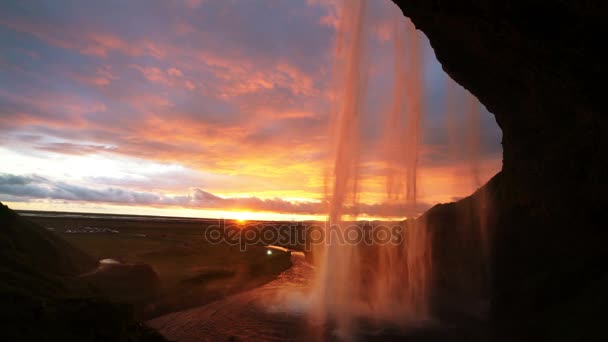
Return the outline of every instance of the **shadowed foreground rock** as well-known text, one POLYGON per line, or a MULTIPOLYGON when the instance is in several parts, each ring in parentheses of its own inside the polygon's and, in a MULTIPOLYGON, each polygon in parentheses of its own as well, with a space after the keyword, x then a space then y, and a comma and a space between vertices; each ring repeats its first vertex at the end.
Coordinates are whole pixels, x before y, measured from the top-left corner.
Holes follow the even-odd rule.
POLYGON ((102 293, 116 301, 132 304, 136 311, 138 317, 143 316, 143 309, 147 303, 151 301, 158 295, 160 287, 160 279, 152 267, 146 264, 120 264, 100 264, 94 271, 81 275, 80 279, 99 289, 102 293))
POLYGON ((432 241, 432 292, 431 303, 435 314, 440 316, 446 313, 453 315, 470 314, 486 320, 490 295, 489 283, 490 277, 489 255, 491 247, 490 241, 491 228, 495 225, 494 204, 500 196, 502 173, 498 173, 484 186, 471 195, 456 202, 436 205, 423 214, 417 221, 422 221, 422 225, 429 230, 432 241))
POLYGON ((0 341, 33 341, 37 340, 68 341, 165 341, 158 333, 137 322, 131 305, 111 302, 77 276, 96 267, 97 262, 89 256, 47 230, 21 217, 0 203, 0 304, 0 320, 2 324, 0 331, 0 341))
MULTIPOLYGON (((570 339, 591 338, 603 323, 601 312, 608 302, 606 294, 608 272, 604 262, 608 259, 608 232, 604 227, 607 220, 608 166, 607 148, 608 124, 605 114, 604 81, 607 77, 604 47, 608 6, 604 1, 587 1, 395 0, 405 14, 427 35, 444 70, 456 81, 472 92, 494 115, 503 132, 503 167, 500 184, 488 199, 492 204, 491 292, 492 317, 503 337, 509 334, 570 339)), ((426 216, 443 215, 450 208, 444 206, 426 216)))

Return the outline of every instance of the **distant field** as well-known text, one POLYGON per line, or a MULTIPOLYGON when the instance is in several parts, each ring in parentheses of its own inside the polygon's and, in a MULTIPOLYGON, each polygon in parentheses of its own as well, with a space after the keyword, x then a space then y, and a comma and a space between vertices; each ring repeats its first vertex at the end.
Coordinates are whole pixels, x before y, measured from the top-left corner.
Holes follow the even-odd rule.
POLYGON ((39 214, 34 216, 28 215, 29 219, 56 233, 69 242, 98 259, 115 259, 125 263, 144 263, 150 265, 160 278, 161 288, 159 295, 153 301, 148 301, 142 311, 146 318, 199 305, 232 293, 257 286, 272 279, 291 265, 289 253, 273 250, 271 255, 264 246, 248 246, 247 251, 240 251, 238 246, 232 246, 225 244, 211 244, 204 240, 204 230, 216 221, 211 220, 126 217, 97 215, 93 217, 79 216, 59 216, 51 214, 44 216, 39 214), (65 231, 83 231, 84 229, 107 232, 67 233, 65 231))

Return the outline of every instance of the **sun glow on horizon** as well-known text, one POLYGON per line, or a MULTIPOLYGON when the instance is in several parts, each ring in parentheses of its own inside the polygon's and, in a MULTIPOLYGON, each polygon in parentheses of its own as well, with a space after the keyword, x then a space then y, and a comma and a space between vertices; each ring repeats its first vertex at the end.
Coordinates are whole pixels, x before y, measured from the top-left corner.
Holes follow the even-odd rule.
MULTIPOLYGON (((258 4, 211 0, 204 0, 197 9, 171 2, 155 2, 141 6, 121 6, 121 15, 132 18, 134 25, 115 25, 116 6, 112 2, 98 4, 99 18, 85 27, 81 26, 89 7, 85 1, 72 3, 69 11, 49 11, 48 6, 35 6, 27 10, 21 6, 2 6, 0 17, 3 33, 0 77, 5 81, 0 88, 0 160, 5 161, 0 171, 0 202, 18 210, 221 219, 244 225, 261 221, 327 221, 326 170, 331 163, 329 127, 335 94, 333 69, 334 41, 338 35, 335 1, 284 1, 272 11, 253 10, 258 4), (215 20, 220 16, 240 15, 252 10, 245 21, 215 20), (262 32, 259 44, 251 44, 251 32, 262 32), (284 25, 285 17, 295 21, 293 25, 284 25), (161 20, 156 20, 158 12, 168 14, 161 20)), ((379 119, 394 96, 394 45, 390 40, 396 6, 391 1, 367 1, 370 8, 366 16, 365 48, 371 52, 367 58, 369 85, 362 94, 362 144, 357 193, 361 209, 345 220, 403 220, 406 214, 386 197, 386 157, 377 147, 387 123, 379 119)), ((436 99, 446 98, 449 79, 425 39, 424 68, 427 117, 421 137, 417 200, 421 211, 437 203, 448 203, 471 194, 479 184, 471 185, 466 154, 468 109, 459 105, 451 108, 436 99), (453 114, 454 127, 446 127, 446 110, 453 114)), ((502 168, 501 132, 493 117, 483 108, 479 146, 483 147, 478 160, 482 184, 502 168)))
POLYGON ((176 207, 162 207, 128 206, 93 203, 70 203, 69 210, 66 210, 65 203, 54 201, 39 201, 23 202, 3 201, 2 203, 8 205, 11 209, 20 210, 45 211, 56 212, 105 214, 128 215, 159 216, 183 218, 216 219, 221 219, 241 221, 245 224, 250 221, 326 221, 325 215, 302 214, 297 214, 257 211, 240 211, 184 208, 176 207))

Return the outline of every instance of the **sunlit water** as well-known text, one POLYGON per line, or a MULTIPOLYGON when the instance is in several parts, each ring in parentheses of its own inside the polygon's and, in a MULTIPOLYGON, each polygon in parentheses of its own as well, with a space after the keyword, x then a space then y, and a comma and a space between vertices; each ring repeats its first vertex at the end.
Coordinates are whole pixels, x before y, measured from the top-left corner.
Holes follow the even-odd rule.
MULTIPOLYGON (((380 321, 403 327, 417 325, 429 321, 430 238, 421 223, 413 223, 405 230, 405 244, 376 246, 378 257, 372 265, 360 246, 332 240, 330 231, 325 235, 331 238, 316 250, 318 271, 315 275, 312 294, 311 320, 321 325, 335 324, 339 336, 349 339, 358 334, 361 320, 380 321)), ((327 175, 327 194, 329 206, 329 227, 343 235, 347 228, 343 220, 345 215, 357 215, 348 208, 356 208, 358 204, 362 169, 361 156, 363 112, 369 67, 365 41, 368 2, 364 0, 352 0, 343 9, 337 39, 334 71, 335 79, 335 101, 331 133, 333 145, 333 163, 327 175)), ((377 114, 378 120, 386 120, 384 141, 387 200, 404 203, 414 211, 416 207, 419 157, 424 109, 423 63, 421 53, 421 37, 411 22, 396 14, 393 22, 394 68, 393 100, 389 112, 377 114)))
MULTIPOLYGON (((255 289, 225 298, 201 307, 165 315, 149 321, 148 325, 158 330, 170 340, 183 341, 226 341, 233 337, 238 341, 309 341, 314 340, 337 341, 343 339, 335 324, 321 324, 309 321, 307 313, 311 310, 310 282, 316 269, 307 262, 302 252, 292 252, 292 267, 281 274, 275 280, 255 289)), ((380 336, 387 333, 386 327, 370 324, 366 329, 354 333, 363 336, 380 336)))
POLYGON ((120 261, 113 259, 108 258, 106 259, 99 260, 99 264, 104 265, 112 265, 121 264, 120 261))
POLYGON ((278 276, 275 280, 260 287, 243 293, 237 294, 201 307, 165 315, 148 322, 150 326, 156 328, 165 336, 171 340, 184 341, 226 341, 232 336, 244 341, 283 341, 310 340, 310 332, 307 326, 306 313, 309 305, 307 293, 309 289, 308 285, 313 273, 313 267, 305 261, 303 253, 295 251, 292 255, 292 267, 278 276))
MULTIPOLYGON (((293 266, 278 276, 275 280, 255 289, 228 297, 203 306, 162 316, 147 322, 149 326, 159 330, 169 340, 186 342, 193 341, 341 341, 345 339, 341 334, 336 324, 322 324, 310 321, 308 312, 312 309, 310 279, 314 278, 315 268, 307 262, 301 252, 293 252, 291 257, 293 266)), ((358 341, 381 340, 436 341, 478 341, 487 339, 480 327, 477 321, 471 326, 463 326, 460 321, 455 325, 437 323, 421 325, 411 324, 405 327, 393 325, 360 315, 357 325, 358 329, 352 330, 348 339, 358 341)))
MULTIPOLYGON (((336 37, 332 118, 330 131, 332 159, 326 174, 326 194, 328 205, 327 242, 316 249, 317 271, 312 282, 310 320, 321 326, 335 325, 337 334, 347 340, 359 335, 362 322, 377 322, 406 329, 432 323, 430 304, 433 269, 432 260, 433 238, 422 220, 410 220, 404 233, 404 243, 397 245, 375 245, 372 249, 377 257, 370 259, 369 246, 340 243, 338 239, 332 239, 330 230, 344 233, 348 226, 344 220, 346 216, 355 217, 361 200, 362 175, 366 166, 362 161, 364 157, 364 113, 370 66, 366 38, 371 28, 367 21, 370 2, 366 0, 351 0, 344 3, 336 37)), ((425 75, 422 34, 397 10, 393 18, 391 39, 394 47, 393 92, 392 102, 386 113, 375 113, 376 120, 384 122, 384 133, 379 153, 383 152, 387 202, 403 204, 408 210, 401 215, 411 218, 417 214, 419 167, 423 146, 423 123, 427 112, 425 75)), ((447 111, 461 110, 454 103, 466 103, 468 112, 466 154, 462 157, 469 162, 473 190, 480 186, 480 147, 479 104, 472 94, 454 92, 454 86, 450 85, 447 111)), ((448 114, 448 133, 454 135, 455 124, 448 114)), ((480 216, 482 239, 486 240, 485 221, 480 216)))

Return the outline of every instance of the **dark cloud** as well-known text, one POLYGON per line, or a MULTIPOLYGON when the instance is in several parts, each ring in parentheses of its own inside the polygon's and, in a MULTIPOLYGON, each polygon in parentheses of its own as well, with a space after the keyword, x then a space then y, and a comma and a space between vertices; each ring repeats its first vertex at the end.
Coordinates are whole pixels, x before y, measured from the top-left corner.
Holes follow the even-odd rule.
MULTIPOLYGON (((19 202, 42 199, 126 205, 155 206, 167 206, 200 209, 216 209, 257 211, 299 214, 323 215, 327 213, 327 202, 305 202, 287 201, 279 198, 263 199, 256 197, 221 197, 196 187, 187 195, 168 195, 161 193, 128 190, 110 187, 98 189, 55 181, 36 175, 30 175, 24 176, 8 174, 0 174, 0 195, 3 200, 9 200, 19 202)), ((397 217, 422 212, 431 206, 426 203, 419 203, 414 209, 403 203, 382 203, 380 204, 359 204, 355 207, 347 207, 344 213, 366 216, 397 217)))

